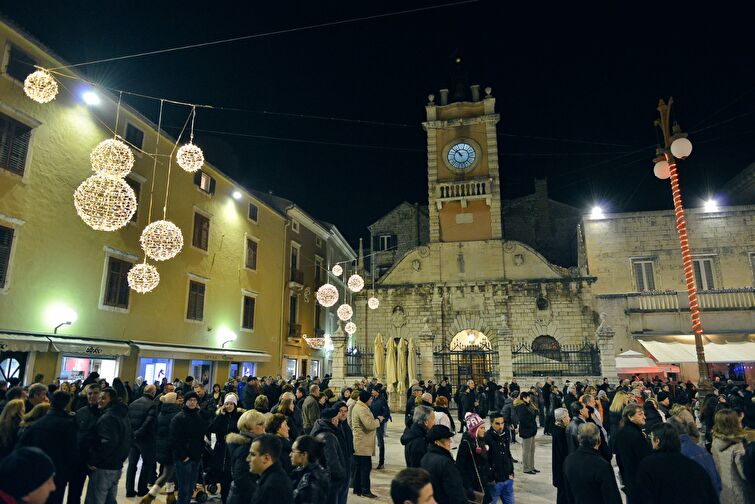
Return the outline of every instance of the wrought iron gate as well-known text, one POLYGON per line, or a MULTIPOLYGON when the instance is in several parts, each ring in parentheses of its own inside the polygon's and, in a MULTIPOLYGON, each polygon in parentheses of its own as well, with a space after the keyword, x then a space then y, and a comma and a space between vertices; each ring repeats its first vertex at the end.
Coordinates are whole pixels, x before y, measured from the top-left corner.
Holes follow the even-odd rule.
POLYGON ((486 378, 494 376, 498 369, 499 361, 498 352, 494 351, 488 341, 478 345, 451 344, 451 348, 445 345, 436 349, 433 354, 435 377, 438 382, 444 377, 448 378, 450 383, 455 387, 461 383, 471 379, 478 383, 482 383, 486 378))

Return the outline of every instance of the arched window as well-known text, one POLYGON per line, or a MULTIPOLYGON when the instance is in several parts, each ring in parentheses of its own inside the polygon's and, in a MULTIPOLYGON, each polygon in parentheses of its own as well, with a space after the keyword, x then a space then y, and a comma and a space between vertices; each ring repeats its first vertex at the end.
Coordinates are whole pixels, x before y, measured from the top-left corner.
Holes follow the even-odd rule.
POLYGON ((7 381, 13 378, 20 378, 20 373, 21 367, 19 361, 13 358, 9 357, 4 359, 0 363, 0 377, 3 381, 7 381))
POLYGON ((561 360, 560 345, 556 339, 548 335, 539 335, 532 343, 532 352, 550 359, 561 360))

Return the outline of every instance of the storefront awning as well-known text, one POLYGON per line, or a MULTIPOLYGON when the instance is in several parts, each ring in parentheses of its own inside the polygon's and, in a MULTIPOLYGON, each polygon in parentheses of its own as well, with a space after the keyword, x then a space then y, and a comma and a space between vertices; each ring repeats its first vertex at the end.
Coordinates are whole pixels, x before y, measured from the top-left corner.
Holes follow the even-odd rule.
POLYGON ((660 365, 650 358, 639 352, 630 350, 618 355, 615 359, 617 374, 648 374, 671 373, 679 373, 679 367, 671 365, 660 365))
POLYGON ((50 341, 45 337, 23 334, 16 334, 0 333, 0 350, 4 351, 27 352, 37 351, 42 352, 48 351, 50 341))
POLYGON ((227 349, 219 349, 185 346, 156 345, 152 344, 137 342, 132 342, 139 348, 139 357, 167 358, 195 360, 234 361, 267 362, 271 361, 271 355, 264 352, 227 349))
MULTIPOLYGON (((707 363, 722 363, 755 362, 755 341, 748 341, 710 342, 704 344, 705 359, 707 363)), ((691 336, 691 342, 672 341, 638 340, 658 362, 679 364, 684 363, 697 363, 697 358, 694 340, 691 336)))
POLYGON ((62 352, 91 355, 92 356, 126 356, 130 354, 131 348, 127 343, 104 340, 88 340, 71 338, 49 337, 54 350, 58 352, 62 352))

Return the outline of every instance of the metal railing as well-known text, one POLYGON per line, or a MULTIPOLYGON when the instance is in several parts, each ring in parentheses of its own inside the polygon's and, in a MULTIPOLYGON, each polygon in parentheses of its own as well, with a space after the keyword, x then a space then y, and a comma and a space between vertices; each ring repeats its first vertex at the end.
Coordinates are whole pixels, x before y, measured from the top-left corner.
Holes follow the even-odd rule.
POLYGON ((360 347, 353 347, 345 349, 346 367, 346 376, 372 377, 373 372, 373 367, 374 355, 372 352, 360 347))
POLYGON ((597 344, 585 341, 581 344, 573 345, 561 345, 558 349, 533 351, 530 343, 523 342, 516 345, 512 348, 512 366, 514 376, 600 376, 600 355, 597 344))

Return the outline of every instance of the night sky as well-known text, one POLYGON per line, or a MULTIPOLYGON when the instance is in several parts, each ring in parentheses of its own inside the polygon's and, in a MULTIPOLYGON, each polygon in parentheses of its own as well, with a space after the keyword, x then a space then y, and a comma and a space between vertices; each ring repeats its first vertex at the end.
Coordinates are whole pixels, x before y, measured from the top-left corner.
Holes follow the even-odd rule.
MULTIPOLYGON (((233 43, 82 67, 78 71, 107 87, 190 102, 218 105, 244 111, 200 109, 196 118, 196 139, 210 162, 247 186, 289 198, 317 217, 335 223, 352 243, 368 233, 366 227, 402 201, 427 201, 425 136, 421 126, 428 94, 454 85, 453 75, 461 71, 468 83, 492 87, 500 115, 499 144, 504 198, 532 193, 534 177, 548 176, 551 197, 587 210, 598 201, 610 212, 672 208, 669 184, 652 176, 652 160, 658 136, 653 125, 658 99, 674 95, 674 117, 689 135, 695 150, 679 171, 686 205, 695 206, 755 159, 755 49, 751 24, 755 10, 738 1, 729 8, 707 3, 704 12, 649 1, 645 7, 615 7, 568 2, 556 8, 537 1, 525 7, 502 1, 482 1, 265 37, 233 43), (300 117, 296 114, 359 120, 352 122, 300 117)), ((101 1, 5 2, 0 12, 71 63, 418 8, 443 3, 358 1, 271 2, 101 1)), ((172 106, 164 119, 167 131, 176 135, 189 110, 172 106)), ((126 96, 125 101, 156 122, 158 102, 126 96)))

